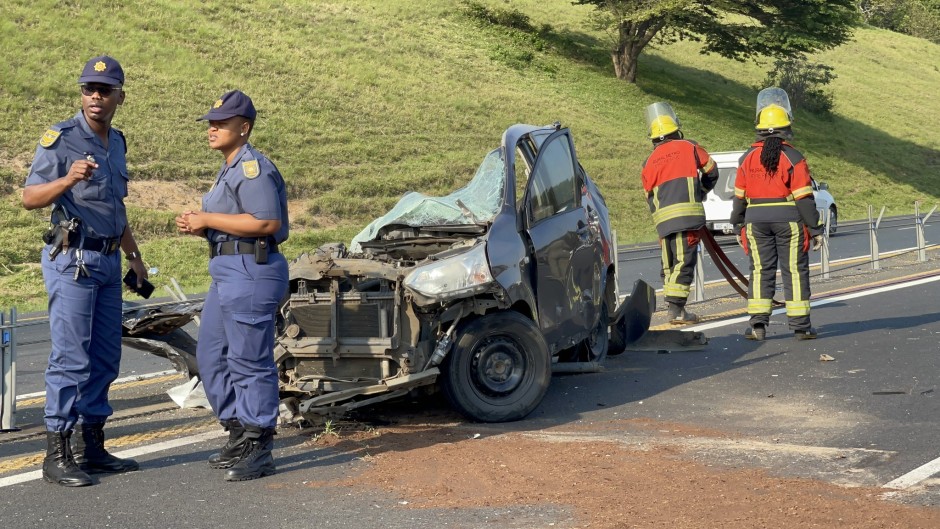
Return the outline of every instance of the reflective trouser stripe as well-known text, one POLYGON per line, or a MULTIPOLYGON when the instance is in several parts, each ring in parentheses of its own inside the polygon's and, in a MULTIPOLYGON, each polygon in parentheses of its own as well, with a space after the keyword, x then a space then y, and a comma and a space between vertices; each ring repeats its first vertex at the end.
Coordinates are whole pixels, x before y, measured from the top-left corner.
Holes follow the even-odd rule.
MULTIPOLYGON (((752 267, 749 288, 749 296, 747 308, 749 314, 768 315, 772 313, 772 308, 773 286, 772 285, 769 297, 765 298, 762 295, 765 289, 762 286, 764 282, 764 257, 761 255, 767 255, 767 248, 761 248, 753 232, 753 224, 746 224, 746 236, 748 240, 748 246, 750 253, 752 267)), ((773 270, 771 270, 771 277, 773 277, 773 270)))
POLYGON ((810 311, 810 303, 807 299, 807 301, 786 301, 786 310, 787 316, 805 316, 809 315, 810 311))
POLYGON ((772 299, 749 299, 747 304, 748 314, 771 314, 772 310, 772 299))
POLYGON ((697 255, 696 249, 689 245, 688 232, 682 231, 668 235, 661 240, 662 262, 664 274, 664 283, 663 294, 666 301, 675 303, 684 304, 689 296, 693 279, 697 255))
POLYGON ((776 282, 776 268, 780 266, 784 294, 790 327, 794 329, 808 328, 810 324, 810 305, 809 258, 803 247, 805 234, 801 224, 797 222, 759 222, 747 224, 746 232, 751 252, 751 281, 749 287, 748 313, 757 318, 752 318, 752 323, 766 323, 772 310, 772 303, 776 282))

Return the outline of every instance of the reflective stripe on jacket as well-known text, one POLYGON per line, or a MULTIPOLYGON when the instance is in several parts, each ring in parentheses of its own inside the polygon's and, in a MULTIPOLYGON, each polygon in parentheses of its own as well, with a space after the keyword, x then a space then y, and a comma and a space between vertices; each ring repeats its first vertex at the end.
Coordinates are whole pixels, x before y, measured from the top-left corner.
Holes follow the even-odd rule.
POLYGON ((743 157, 737 171, 735 182, 735 197, 746 201, 745 222, 798 222, 803 220, 795 202, 800 199, 813 197, 813 190, 808 166, 802 154, 786 142, 783 143, 779 164, 774 174, 768 174, 761 161, 764 143, 760 141, 753 144, 743 157))
POLYGON ((682 231, 700 229, 705 223, 704 207, 702 203, 708 190, 700 178, 700 174, 716 172, 714 162, 705 150, 694 141, 681 139, 661 141, 643 165, 642 174, 643 184, 659 237, 682 231))

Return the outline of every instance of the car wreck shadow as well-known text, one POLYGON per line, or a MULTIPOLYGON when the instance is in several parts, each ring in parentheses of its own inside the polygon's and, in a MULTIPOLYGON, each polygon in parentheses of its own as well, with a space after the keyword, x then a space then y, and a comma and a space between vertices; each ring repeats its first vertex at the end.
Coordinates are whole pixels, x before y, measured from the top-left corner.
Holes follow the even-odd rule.
MULTIPOLYGON (((680 386, 770 360, 785 353, 776 351, 760 354, 760 343, 748 341, 737 335, 714 337, 702 350, 664 352, 648 351, 627 351, 623 355, 607 358, 604 372, 589 374, 555 375, 544 401, 524 422, 534 421, 541 428, 559 426, 584 419, 587 413, 604 409, 617 409, 616 414, 624 419, 646 416, 645 409, 631 407, 621 411, 620 407, 637 404, 680 386)), ((532 429, 531 423, 519 429, 532 429)))

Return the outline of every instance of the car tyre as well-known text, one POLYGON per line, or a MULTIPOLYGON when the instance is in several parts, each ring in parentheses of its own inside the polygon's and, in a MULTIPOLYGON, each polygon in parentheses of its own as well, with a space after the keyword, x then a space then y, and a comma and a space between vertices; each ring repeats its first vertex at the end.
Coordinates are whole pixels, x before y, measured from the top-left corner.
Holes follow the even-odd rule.
POLYGON ((589 337, 580 344, 581 351, 578 360, 585 361, 602 362, 608 354, 610 338, 609 335, 609 311, 608 302, 606 299, 601 303, 599 318, 589 337))
POLYGON ((838 217, 837 210, 834 205, 829 207, 830 215, 829 234, 831 235, 836 233, 837 229, 838 221, 838 217))
POLYGON ((504 422, 522 419, 538 406, 545 394, 551 379, 551 366, 548 347, 539 329, 531 320, 516 312, 494 312, 461 324, 454 347, 442 365, 442 387, 451 405, 469 419, 482 422, 504 422))

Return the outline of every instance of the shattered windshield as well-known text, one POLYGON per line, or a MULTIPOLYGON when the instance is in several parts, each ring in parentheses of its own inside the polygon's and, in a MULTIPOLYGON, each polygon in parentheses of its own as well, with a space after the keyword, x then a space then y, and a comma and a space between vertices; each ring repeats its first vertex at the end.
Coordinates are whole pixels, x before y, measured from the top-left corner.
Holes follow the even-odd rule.
POLYGON ((499 149, 490 152, 482 162, 472 180, 465 186, 444 197, 433 197, 411 191, 407 192, 390 212, 372 222, 351 241, 350 252, 357 253, 361 251, 360 242, 375 240, 382 228, 391 225, 404 225, 413 227, 482 224, 492 220, 500 208, 505 182, 505 164, 499 149))

